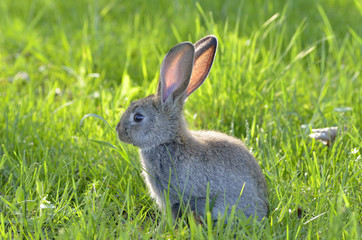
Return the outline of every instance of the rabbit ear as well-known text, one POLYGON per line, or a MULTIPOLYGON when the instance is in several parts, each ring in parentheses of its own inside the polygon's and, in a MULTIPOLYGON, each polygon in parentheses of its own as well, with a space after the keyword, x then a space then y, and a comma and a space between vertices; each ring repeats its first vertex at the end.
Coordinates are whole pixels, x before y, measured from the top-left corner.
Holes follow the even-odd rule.
POLYGON ((195 50, 193 44, 189 42, 185 42, 177 45, 170 50, 164 59, 161 68, 160 80, 158 86, 157 93, 161 99, 164 104, 168 98, 172 95, 174 101, 178 97, 182 96, 185 92, 189 83, 192 71, 194 59, 195 50))
POLYGON ((190 82, 187 89, 186 96, 187 97, 197 89, 204 81, 208 75, 210 71, 211 67, 213 63, 217 47, 217 38, 212 35, 203 38, 195 43, 195 55, 194 66, 190 82))

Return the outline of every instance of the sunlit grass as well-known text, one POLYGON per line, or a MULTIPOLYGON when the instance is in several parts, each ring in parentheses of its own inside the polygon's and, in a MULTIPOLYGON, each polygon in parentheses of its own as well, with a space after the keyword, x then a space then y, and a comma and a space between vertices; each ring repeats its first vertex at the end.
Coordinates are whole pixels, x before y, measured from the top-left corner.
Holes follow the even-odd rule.
POLYGON ((269 239, 359 239, 361 235, 361 213, 362 89, 361 71, 362 67, 362 5, 357 1, 232 1, 183 2, 177 1, 50 1, 46 0, 24 1, 0 0, 0 238, 118 239, 123 238, 227 239, 234 238, 269 239), (155 92, 158 79, 158 71, 163 57, 172 46, 182 41, 195 41, 208 34, 215 34, 219 40, 219 47, 213 68, 206 83, 189 98, 185 106, 185 115, 191 129, 212 129, 236 136, 244 141, 258 160, 267 179, 269 190, 270 216, 261 223, 248 219, 224 226, 221 221, 212 226, 210 219, 204 219, 204 225, 198 225, 191 215, 186 214, 174 227, 169 215, 162 216, 149 195, 141 177, 137 149, 119 142, 113 130, 123 112, 131 101, 155 92), (342 133, 329 148, 309 138, 310 129, 329 126, 347 126, 347 131, 342 133), (82 118, 91 113, 103 118, 92 117, 82 118))

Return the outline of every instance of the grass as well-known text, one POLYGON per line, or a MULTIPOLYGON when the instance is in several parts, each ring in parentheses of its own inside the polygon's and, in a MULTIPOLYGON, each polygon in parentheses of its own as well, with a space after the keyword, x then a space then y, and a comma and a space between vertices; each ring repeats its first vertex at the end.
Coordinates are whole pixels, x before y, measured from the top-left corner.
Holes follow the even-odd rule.
POLYGON ((125 238, 218 239, 236 238, 267 239, 360 239, 362 216, 361 196, 362 106, 362 5, 358 0, 344 1, 340 0, 252 1, 105 1, 101 0, 63 1, 38 0, 30 1, 2 0, 0 7, 0 239, 52 239, 121 239, 125 238), (205 84, 189 98, 185 108, 185 115, 191 129, 213 129, 241 138, 251 150, 260 164, 267 179, 269 189, 270 215, 263 223, 247 220, 234 224, 212 226, 208 218, 203 226, 196 224, 191 215, 187 215, 174 227, 168 216, 163 216, 150 198, 141 177, 137 148, 119 143, 114 132, 107 124, 114 128, 129 102, 155 92, 161 60, 172 46, 179 42, 188 40, 193 42, 208 34, 215 34, 220 41, 215 63, 205 84), (339 135, 331 147, 326 147, 308 137, 311 128, 347 125, 347 131, 339 135), (102 117, 88 117, 80 120, 90 112, 102 117))

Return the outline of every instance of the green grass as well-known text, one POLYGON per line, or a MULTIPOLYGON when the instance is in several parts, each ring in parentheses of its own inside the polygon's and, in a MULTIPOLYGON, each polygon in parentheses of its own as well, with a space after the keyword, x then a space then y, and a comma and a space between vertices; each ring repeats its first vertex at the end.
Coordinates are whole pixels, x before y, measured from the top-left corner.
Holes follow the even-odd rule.
POLYGON ((53 239, 120 239, 124 238, 207 239, 247 238, 254 239, 360 239, 362 216, 361 165, 362 139, 362 4, 359 0, 231 1, 157 1, 47 0, 21 1, 1 0, 0 5, 0 239, 53 239), (186 119, 192 129, 212 129, 236 136, 244 141, 256 157, 267 179, 269 189, 270 215, 263 223, 241 221, 237 224, 211 226, 210 219, 205 219, 205 225, 197 225, 189 214, 174 227, 168 217, 161 214, 150 197, 140 175, 137 148, 120 143, 104 121, 114 128, 129 102, 155 92, 159 68, 164 55, 173 45, 186 40, 194 42, 207 34, 215 34, 219 39, 219 47, 214 65, 206 83, 190 97, 185 108, 186 119), (311 128, 347 125, 347 131, 339 135, 333 145, 328 148, 308 137, 311 128), (83 119, 81 131, 79 127, 82 117, 90 113, 97 114, 106 120, 90 117, 83 119), (107 142, 101 144, 88 139, 107 142), (116 149, 110 148, 106 143, 114 145, 116 149), (303 213, 299 219, 298 211, 303 213))

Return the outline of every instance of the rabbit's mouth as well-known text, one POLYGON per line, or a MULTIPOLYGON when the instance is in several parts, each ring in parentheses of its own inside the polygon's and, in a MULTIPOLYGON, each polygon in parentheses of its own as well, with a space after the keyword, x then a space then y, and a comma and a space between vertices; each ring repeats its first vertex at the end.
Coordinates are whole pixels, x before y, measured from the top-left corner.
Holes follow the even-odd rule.
POLYGON ((132 144, 132 142, 127 132, 127 129, 126 128, 122 128, 120 123, 118 123, 116 129, 116 130, 119 140, 123 142, 132 144))

